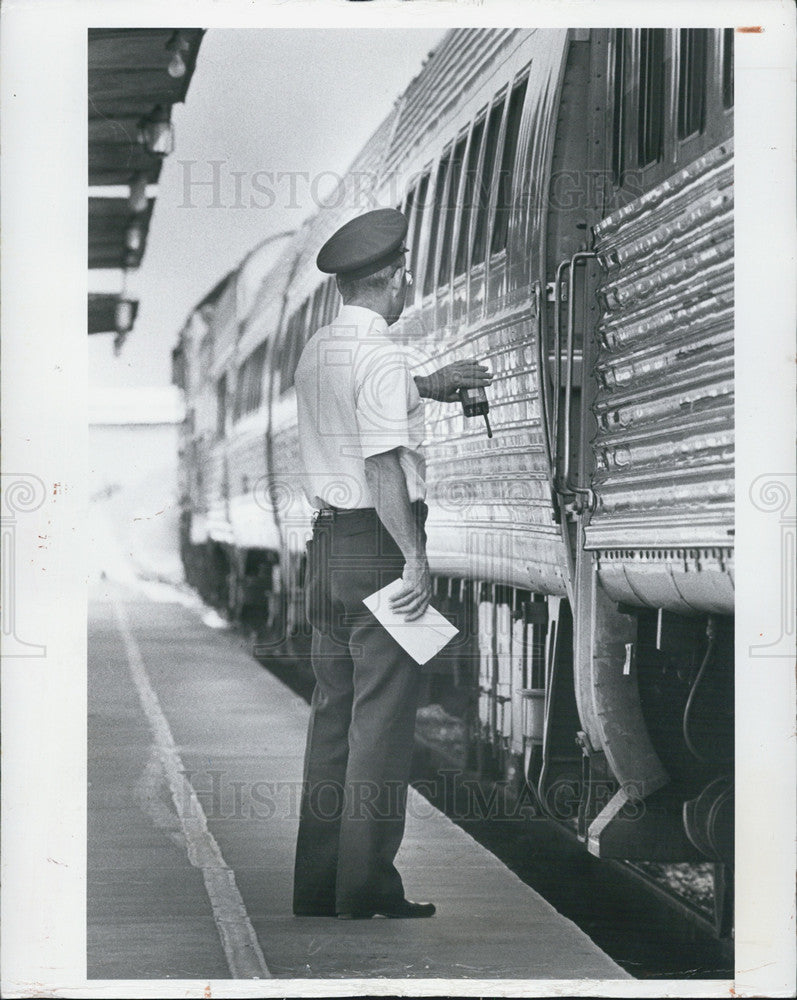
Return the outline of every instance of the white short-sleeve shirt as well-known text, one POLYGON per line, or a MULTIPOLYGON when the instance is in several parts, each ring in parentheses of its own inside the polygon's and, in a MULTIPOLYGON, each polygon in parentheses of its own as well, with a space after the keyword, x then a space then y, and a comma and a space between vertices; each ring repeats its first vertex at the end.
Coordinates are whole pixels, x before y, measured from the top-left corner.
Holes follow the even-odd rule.
POLYGON ((305 492, 313 507, 322 503, 345 508, 374 507, 364 472, 364 458, 397 448, 411 502, 425 498, 425 464, 421 449, 423 434, 423 406, 403 348, 389 340, 387 323, 379 314, 360 306, 344 305, 331 325, 321 328, 306 344, 295 373, 298 414, 299 445, 304 469, 305 492))

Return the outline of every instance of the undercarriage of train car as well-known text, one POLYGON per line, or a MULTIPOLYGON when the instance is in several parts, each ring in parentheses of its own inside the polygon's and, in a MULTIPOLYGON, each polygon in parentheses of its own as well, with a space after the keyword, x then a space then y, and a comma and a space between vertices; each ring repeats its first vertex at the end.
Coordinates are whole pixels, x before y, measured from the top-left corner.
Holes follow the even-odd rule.
POLYGON ((500 793, 487 801, 496 816, 546 816, 565 827, 599 857, 633 862, 667 880, 694 866, 710 887, 697 902, 721 935, 730 929, 732 896, 728 890, 733 861, 733 619, 727 616, 706 615, 689 618, 660 610, 620 606, 608 618, 598 615, 598 629, 607 624, 613 631, 601 637, 601 649, 609 667, 601 681, 608 724, 615 730, 605 747, 596 747, 586 731, 577 707, 573 617, 569 600, 505 587, 438 578, 435 603, 469 638, 434 661, 427 677, 427 706, 419 711, 417 736, 444 767, 495 785, 500 793), (630 754, 638 750, 642 736, 649 743, 644 749, 660 763, 658 787, 619 778, 618 740, 630 754))

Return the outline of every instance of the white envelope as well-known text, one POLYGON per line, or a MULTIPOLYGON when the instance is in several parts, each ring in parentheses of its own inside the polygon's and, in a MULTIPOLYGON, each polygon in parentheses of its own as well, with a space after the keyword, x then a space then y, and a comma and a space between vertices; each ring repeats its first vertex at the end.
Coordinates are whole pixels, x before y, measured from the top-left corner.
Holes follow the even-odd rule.
POLYGON ((401 578, 393 581, 380 590, 365 598, 363 602, 390 634, 420 666, 437 654, 459 631, 442 615, 431 606, 417 619, 408 622, 403 614, 393 611, 390 606, 389 599, 403 588, 403 582, 401 578))

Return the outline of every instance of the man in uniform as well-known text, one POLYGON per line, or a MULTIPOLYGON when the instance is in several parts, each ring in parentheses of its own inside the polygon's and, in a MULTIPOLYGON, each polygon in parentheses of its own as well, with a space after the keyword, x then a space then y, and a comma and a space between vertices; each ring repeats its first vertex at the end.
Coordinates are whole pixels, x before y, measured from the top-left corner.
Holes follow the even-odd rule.
POLYGON ((457 401, 459 388, 488 385, 492 376, 475 361, 456 362, 427 377, 412 377, 404 353, 387 338, 388 328, 400 318, 412 280, 405 258, 406 217, 392 209, 379 209, 355 218, 336 232, 319 251, 316 264, 322 272, 335 274, 343 305, 332 325, 320 329, 306 345, 295 373, 301 455, 308 498, 317 511, 308 552, 306 591, 308 619, 313 627, 312 660, 316 680, 307 743, 294 879, 294 913, 298 916, 336 916, 352 919, 381 915, 402 918, 433 916, 434 904, 407 901, 394 859, 402 839, 419 683, 419 667, 364 606, 363 599, 401 576, 404 585, 391 604, 410 621, 421 616, 430 602, 431 580, 425 549, 425 468, 420 446, 423 435, 422 395, 444 401, 457 401))

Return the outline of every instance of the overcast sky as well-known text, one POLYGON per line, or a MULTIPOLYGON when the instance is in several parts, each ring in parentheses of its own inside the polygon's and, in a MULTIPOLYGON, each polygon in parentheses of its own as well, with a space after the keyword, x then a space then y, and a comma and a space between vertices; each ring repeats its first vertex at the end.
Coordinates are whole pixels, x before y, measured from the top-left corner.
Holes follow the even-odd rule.
POLYGON ((118 358, 114 358, 111 335, 89 337, 90 376, 93 385, 164 385, 170 382, 170 353, 184 319, 195 303, 255 245, 273 233, 296 228, 312 207, 314 195, 323 197, 334 175, 344 171, 444 34, 440 29, 293 30, 216 30, 205 33, 185 105, 176 105, 173 114, 176 136, 175 151, 164 162, 146 253, 134 287, 140 301, 138 319, 118 358))

